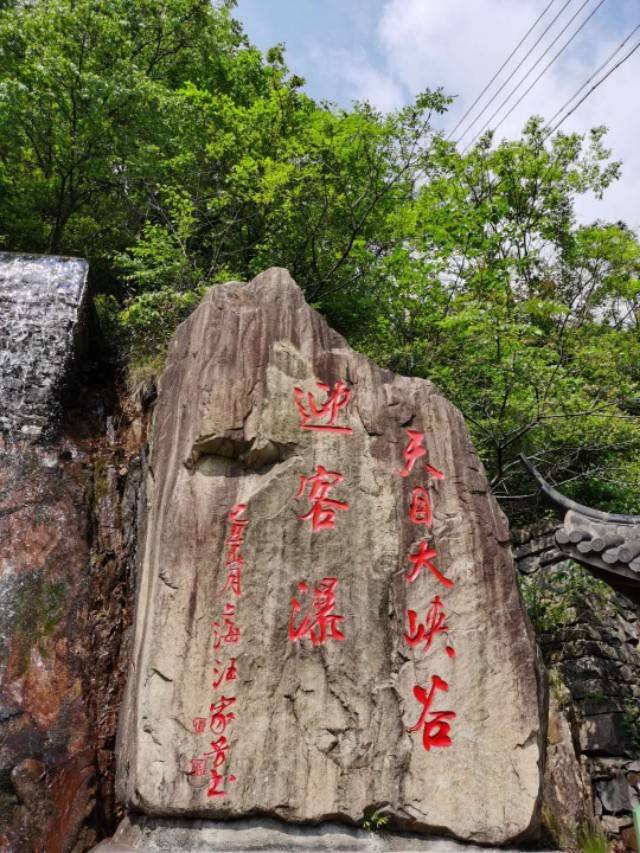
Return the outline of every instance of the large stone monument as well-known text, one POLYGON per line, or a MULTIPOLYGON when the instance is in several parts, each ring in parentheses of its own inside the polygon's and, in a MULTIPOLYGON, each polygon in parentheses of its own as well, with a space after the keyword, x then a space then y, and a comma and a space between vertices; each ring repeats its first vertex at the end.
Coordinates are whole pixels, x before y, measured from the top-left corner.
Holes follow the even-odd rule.
POLYGON ((138 593, 133 661, 121 719, 118 793, 135 820, 224 819, 261 815, 296 824, 337 820, 360 826, 374 812, 384 813, 400 829, 443 833, 486 844, 503 844, 536 835, 543 768, 544 702, 534 640, 516 587, 506 522, 492 495, 460 414, 429 381, 396 376, 356 353, 307 304, 287 271, 273 268, 250 282, 214 287, 176 334, 159 388, 148 477, 148 518, 138 593))

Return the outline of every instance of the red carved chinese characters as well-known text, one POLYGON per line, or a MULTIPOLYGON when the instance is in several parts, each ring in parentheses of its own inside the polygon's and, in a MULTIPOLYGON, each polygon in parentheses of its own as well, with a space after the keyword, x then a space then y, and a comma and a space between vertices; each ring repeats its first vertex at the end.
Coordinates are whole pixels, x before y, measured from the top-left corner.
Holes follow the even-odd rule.
POLYGON ((421 486, 413 487, 411 502, 409 510, 409 517, 412 522, 417 525, 431 526, 432 518, 432 510, 429 495, 427 489, 421 486))
POLYGON ((450 723, 447 721, 455 719, 456 715, 454 711, 429 711, 438 689, 447 693, 449 684, 435 674, 431 680, 431 687, 428 693, 425 688, 417 684, 413 690, 414 696, 423 706, 420 716, 416 724, 408 729, 408 732, 415 732, 422 728, 423 732, 422 738, 424 750, 428 751, 433 747, 449 747, 452 743, 450 735, 450 723))
POLYGON ((201 734, 205 732, 207 720, 203 717, 196 717, 193 721, 193 729, 195 734, 201 734))
POLYGON ((231 524, 231 532, 225 544, 229 545, 225 562, 225 566, 228 570, 228 577, 223 592, 229 589, 237 596, 241 596, 241 575, 244 564, 244 559, 241 553, 241 547, 244 543, 244 534, 249 521, 241 516, 246 510, 246 504, 235 504, 227 516, 231 524))
MULTIPOLYGON (((344 621, 344 617, 333 613, 335 602, 335 590, 338 582, 337 578, 326 577, 322 579, 313 591, 313 600, 296 628, 296 620, 302 610, 302 606, 294 595, 291 600, 291 614, 289 622, 289 639, 294 642, 304 638, 308 637, 314 646, 325 644, 328 639, 343 641, 345 637, 338 625, 344 621)), ((299 592, 306 595, 310 589, 306 583, 302 582, 298 584, 299 592)))
POLYGON ((423 621, 419 622, 417 613, 413 610, 408 610, 408 629, 404 636, 405 642, 412 647, 424 642, 424 653, 429 651, 436 636, 440 634, 444 635, 446 639, 445 650, 449 657, 455 657, 455 651, 449 641, 449 629, 446 623, 446 619, 441 598, 437 594, 433 599, 423 621))
POLYGON ((205 759, 201 758, 193 758, 192 761, 191 775, 195 777, 203 777, 206 773, 206 763, 205 759))
POLYGON ((225 585, 222 591, 223 593, 229 590, 238 598, 242 593, 241 582, 241 567, 237 563, 234 567, 229 569, 225 585))
POLYGON ((228 603, 224 605, 223 614, 223 622, 214 621, 212 624, 214 637, 214 642, 213 646, 214 650, 218 650, 222 643, 231 644, 237 644, 240 640, 241 633, 235 622, 235 605, 228 603))
MULTIPOLYGON (((226 796, 227 791, 219 789, 222 784, 225 778, 222 774, 218 773, 216 769, 212 768, 210 772, 211 780, 207 792, 207 796, 211 798, 216 797, 226 796)), ((235 782, 237 778, 233 775, 229 775, 227 778, 227 783, 235 782)))
POLYGON ((294 388, 293 393, 296 406, 300 414, 300 427, 305 430, 347 434, 352 434, 352 428, 347 426, 341 426, 336 423, 340 410, 346 408, 351 396, 351 391, 343 381, 339 380, 331 390, 329 385, 321 382, 315 383, 327 396, 326 402, 317 406, 313 392, 309 392, 305 395, 304 391, 298 387, 294 388))
POLYGON ((218 659, 216 661, 217 666, 213 670, 214 680, 212 684, 213 688, 217 690, 223 681, 232 681, 237 679, 237 667, 236 658, 231 658, 230 662, 224 666, 222 666, 222 662, 218 659))
MULTIPOLYGON (((226 786, 236 781, 235 775, 224 773, 224 766, 230 758, 230 744, 225 731, 236 718, 235 710, 226 710, 236 705, 236 696, 222 696, 215 702, 211 703, 209 715, 209 730, 218 737, 210 742, 211 749, 192 761, 191 776, 205 776, 208 765, 210 777, 207 792, 209 798, 225 797, 227 793, 226 786)), ((227 600, 222 609, 221 617, 212 621, 213 649, 219 651, 220 657, 216 657, 211 686, 216 691, 237 680, 238 676, 237 656, 225 660, 223 647, 241 643, 241 631, 236 622, 236 604, 227 600)), ((237 599, 242 596, 242 574, 245 562, 241 552, 249 519, 245 517, 246 505, 240 503, 233 506, 228 514, 230 529, 226 541, 227 551, 224 564, 227 571, 227 579, 221 594, 227 593, 237 599)), ((202 734, 206 731, 207 718, 197 717, 193 721, 194 734, 202 734)))
MULTIPOLYGON (((302 614, 303 606, 295 595, 291 598, 291 612, 288 629, 289 638, 292 643, 308 637, 314 646, 323 644, 330 640, 344 641, 345 637, 340 627, 345 618, 333 612, 335 605, 335 590, 338 579, 325 577, 314 587, 312 600, 302 614)), ((313 392, 304 392, 299 386, 293 389, 294 400, 300 416, 300 428, 304 430, 352 435, 352 428, 338 423, 339 413, 346 408, 351 398, 351 391, 343 380, 338 380, 332 388, 326 383, 316 382, 317 386, 327 396, 323 403, 317 403, 313 392)), ((335 529, 337 512, 349 510, 349 503, 329 497, 329 493, 334 487, 343 483, 344 478, 341 473, 328 470, 318 463, 314 476, 301 476, 295 499, 300 500, 305 496, 311 508, 304 514, 297 517, 302 521, 310 521, 312 532, 335 529)), ((307 595, 309 588, 305 582, 299 582, 297 589, 303 595, 307 595)))
POLYGON ((213 756, 213 767, 217 768, 227 760, 228 756, 229 745, 226 736, 220 736, 217 740, 210 743, 211 751, 203 753, 205 757, 213 756))
POLYGON ((424 540, 419 543, 417 552, 409 555, 408 559, 413 565, 413 569, 409 570, 406 575, 407 580, 410 584, 417 578, 423 568, 428 568, 434 576, 441 584, 447 588, 452 588, 455 583, 442 574, 433 563, 432 559, 436 557, 437 553, 435 549, 429 546, 427 542, 424 540))
POLYGON ((311 477, 301 476, 299 488, 295 496, 297 500, 303 497, 308 486, 309 490, 307 498, 311 505, 311 509, 306 514, 298 517, 301 521, 311 520, 313 532, 334 528, 336 511, 346 511, 349 507, 348 503, 328 498, 328 493, 333 487, 342 483, 344 479, 340 473, 326 470, 322 465, 318 465, 316 474, 311 477))
POLYGON ((210 704, 210 721, 209 726, 211 731, 219 734, 225 731, 228 724, 236 718, 235 712, 231 711, 227 712, 226 709, 236 703, 236 697, 228 697, 222 696, 218 702, 210 704))
MULTIPOLYGON (((409 437, 409 442, 402 454, 405 461, 404 467, 400 472, 400 476, 407 477, 412 471, 416 461, 426 455, 427 451, 424 445, 425 437, 424 433, 411 429, 404 429, 409 437)), ((444 479, 443 473, 428 464, 422 465, 426 471, 437 479, 444 479)))
POLYGON ((227 544, 236 544, 240 545, 244 543, 244 532, 249 523, 248 519, 240 518, 246 509, 246 504, 237 504, 232 507, 227 517, 231 523, 231 530, 229 538, 226 540, 227 544))
MULTIPOLYGON (((430 711, 437 691, 448 691, 448 683, 437 675, 432 675, 430 691, 418 684, 413 687, 414 697, 422 704, 423 708, 417 723, 407 730, 413 732, 422 729, 423 748, 428 751, 435 747, 447 747, 451 745, 450 722, 456 715, 454 711, 430 711)), ((449 630, 442 600, 437 594, 432 600, 421 622, 417 610, 407 609, 408 626, 404 634, 404 641, 411 647, 422 646, 425 655, 431 650, 435 639, 441 634, 445 637, 444 650, 451 660, 456 654, 449 638, 449 630)), ((434 562, 437 557, 436 549, 426 538, 417 544, 417 549, 409 553, 408 560, 413 566, 404 575, 410 585, 417 579, 423 569, 427 569, 445 589, 451 589, 455 584, 439 570, 434 562)), ((425 526, 428 536, 433 520, 433 512, 430 495, 426 485, 416 485, 412 488, 408 513, 409 519, 413 524, 425 526)), ((403 477, 409 477, 414 470, 417 461, 427 456, 424 432, 412 429, 405 429, 410 440, 403 451, 404 466, 399 473, 403 477)), ((444 480, 444 474, 425 461, 421 467, 426 474, 440 481, 444 480)))

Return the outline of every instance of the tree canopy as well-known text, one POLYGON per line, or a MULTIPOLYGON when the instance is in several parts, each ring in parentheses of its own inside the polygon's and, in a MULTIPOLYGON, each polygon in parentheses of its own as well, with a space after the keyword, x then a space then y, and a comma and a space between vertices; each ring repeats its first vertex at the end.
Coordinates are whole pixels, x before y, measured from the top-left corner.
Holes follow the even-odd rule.
POLYGON ((462 409, 497 493, 513 519, 526 520, 540 511, 516 460, 519 451, 534 456, 544 473, 580 499, 624 512, 640 510, 640 249, 636 235, 622 223, 577 223, 574 200, 585 192, 601 195, 621 171, 604 146, 605 130, 548 136, 541 119, 531 119, 520 138, 496 144, 488 134, 464 156, 433 128, 451 100, 435 85, 402 110, 383 115, 364 102, 345 109, 307 97, 301 79, 287 69, 282 45, 262 55, 248 40, 233 17, 233 0, 37 0, 0 4, 0 237, 4 249, 84 255, 90 260, 98 310, 131 364, 158 359, 175 327, 197 304, 205 288, 230 278, 247 279, 270 265, 287 266, 311 300, 353 344, 387 367, 431 379, 462 409))

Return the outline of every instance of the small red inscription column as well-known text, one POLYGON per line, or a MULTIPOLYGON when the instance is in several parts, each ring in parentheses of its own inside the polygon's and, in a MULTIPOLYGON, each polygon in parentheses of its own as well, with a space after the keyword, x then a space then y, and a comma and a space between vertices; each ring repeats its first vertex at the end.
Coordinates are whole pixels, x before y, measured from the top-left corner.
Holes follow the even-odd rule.
MULTIPOLYGON (((218 737, 209 743, 211 748, 192 760, 190 777, 204 777, 209 767, 209 783, 207 789, 207 798, 226 797, 228 785, 236 781, 235 775, 224 772, 224 766, 230 758, 231 748, 225 730, 236 718, 236 710, 226 710, 236 705, 236 696, 222 696, 218 700, 210 704, 208 724, 209 730, 218 737)), ((236 622, 236 601, 225 600, 223 605, 221 616, 211 621, 213 648, 217 653, 212 670, 211 688, 216 692, 238 679, 238 656, 225 658, 225 647, 238 645, 241 640, 241 631, 236 622)), ((242 596, 242 575, 245 563, 242 551, 249 520, 245 515, 247 507, 240 502, 232 507, 227 517, 230 528, 228 537, 225 541, 227 548, 224 565, 227 570, 227 580, 220 594, 224 597, 225 593, 237 600, 242 596)), ((196 717, 193 721, 193 734, 202 735, 206 732, 207 717, 196 717)))
MULTIPOLYGON (((444 575, 436 566, 437 552, 435 546, 430 542, 433 513, 430 495, 427 486, 420 484, 412 487, 408 515, 414 525, 424 526, 426 538, 417 543, 417 548, 408 554, 408 560, 413 566, 404 574, 408 584, 413 584, 424 569, 428 570, 436 581, 446 589, 451 589, 455 582, 444 575)), ((448 691, 448 683, 437 675, 433 675, 429 691, 417 683, 413 689, 413 696, 423 705, 419 720, 408 731, 413 732, 423 729, 423 748, 428 751, 435 747, 447 747, 451 745, 450 722, 457 715, 452 711, 430 711, 437 691, 448 691)), ((431 650, 436 637, 441 634, 445 636, 445 652, 449 658, 455 658, 455 651, 449 640, 449 630, 442 600, 437 594, 432 600, 423 621, 419 621, 418 612, 412 609, 407 610, 408 626, 403 636, 406 644, 411 647, 422 646, 425 654, 431 650)), ((413 429, 406 429, 409 440, 402 453, 404 465, 399 474, 405 478, 411 475, 418 461, 427 455, 424 432, 413 429)), ((425 461, 420 467, 428 476, 439 481, 444 480, 444 474, 425 461)))

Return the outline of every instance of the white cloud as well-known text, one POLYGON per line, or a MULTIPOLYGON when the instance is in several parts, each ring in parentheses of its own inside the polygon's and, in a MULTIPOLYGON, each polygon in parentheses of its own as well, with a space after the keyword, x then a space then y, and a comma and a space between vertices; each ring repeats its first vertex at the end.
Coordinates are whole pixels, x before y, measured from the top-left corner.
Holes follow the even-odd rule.
POLYGON ((407 92, 389 74, 373 65, 363 51, 356 52, 343 49, 322 47, 316 44, 311 50, 311 58, 319 75, 330 80, 332 88, 339 86, 342 93, 341 101, 368 101, 382 112, 392 111, 402 107, 407 101, 407 92))
MULTIPOLYGON (((444 124, 445 128, 452 128, 547 4, 545 0, 393 0, 386 0, 376 31, 384 65, 367 60, 364 54, 342 55, 335 69, 358 98, 368 98, 381 109, 395 108, 424 88, 442 85, 447 93, 459 96, 444 124)), ((596 124, 605 124, 611 129, 606 141, 615 158, 623 161, 623 179, 608 191, 603 201, 583 198, 577 207, 582 218, 624 219, 633 227, 640 226, 640 110, 637 103, 640 51, 611 76, 563 125, 563 130, 584 132, 596 124)), ((631 28, 619 20, 604 17, 605 6, 501 126, 497 136, 516 136, 531 113, 550 118, 612 51, 631 28)), ((580 14, 526 82, 492 122, 493 127, 592 9, 591 5, 580 14)), ((491 89, 501 84, 560 8, 560 3, 549 12, 491 89)), ((541 53, 538 47, 476 126, 481 127, 541 53)), ((542 42, 546 46, 559 32, 580 4, 571 4, 542 42)), ((616 11, 634 8, 620 1, 616 11)), ((473 139, 472 132, 464 140, 473 139)))

